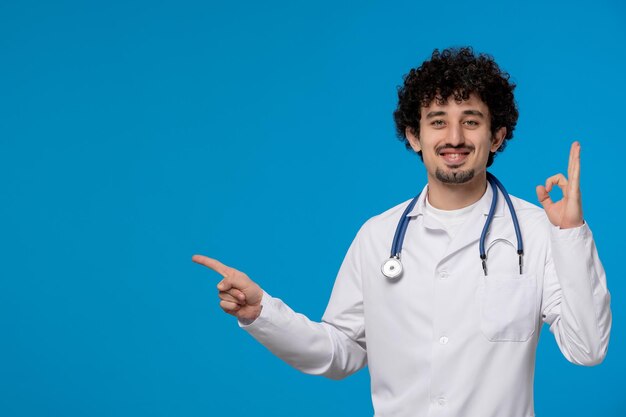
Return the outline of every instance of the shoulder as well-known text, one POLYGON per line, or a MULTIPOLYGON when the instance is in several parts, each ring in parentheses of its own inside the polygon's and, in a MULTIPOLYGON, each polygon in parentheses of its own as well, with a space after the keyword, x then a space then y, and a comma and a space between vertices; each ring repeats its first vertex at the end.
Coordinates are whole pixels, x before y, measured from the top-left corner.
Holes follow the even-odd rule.
POLYGON ((362 236, 367 236, 371 237, 376 236, 386 235, 395 230, 399 223, 400 219, 407 207, 414 198, 410 198, 382 212, 369 218, 361 227, 358 234, 362 236))
POLYGON ((545 212, 543 209, 537 205, 518 197, 514 196, 515 195, 510 195, 511 200, 514 206, 515 210, 529 216, 536 216, 545 212))
POLYGON ((524 227, 529 227, 532 229, 542 229, 549 230, 550 226, 550 223, 543 208, 537 205, 512 195, 510 195, 511 200, 519 222, 524 224, 524 227))

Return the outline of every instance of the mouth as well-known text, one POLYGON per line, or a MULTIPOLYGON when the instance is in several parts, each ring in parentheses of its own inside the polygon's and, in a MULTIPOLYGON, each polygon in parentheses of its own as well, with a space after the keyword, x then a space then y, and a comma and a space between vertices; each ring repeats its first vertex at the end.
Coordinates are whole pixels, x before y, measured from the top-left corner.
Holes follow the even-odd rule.
POLYGON ((464 149, 448 149, 450 148, 441 150, 438 154, 448 166, 458 166, 462 164, 466 161, 468 157, 471 152, 471 150, 463 148, 464 149))

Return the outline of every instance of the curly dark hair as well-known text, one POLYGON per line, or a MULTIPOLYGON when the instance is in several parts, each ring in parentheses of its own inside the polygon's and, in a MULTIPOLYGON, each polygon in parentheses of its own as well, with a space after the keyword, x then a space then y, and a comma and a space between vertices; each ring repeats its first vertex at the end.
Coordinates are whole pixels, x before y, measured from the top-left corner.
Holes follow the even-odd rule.
MULTIPOLYGON (((412 149, 405 133, 407 126, 419 138, 421 108, 430 105, 434 100, 443 105, 452 95, 457 102, 468 99, 471 93, 477 94, 489 109, 492 135, 501 127, 506 127, 505 139, 497 152, 505 150, 507 140, 511 140, 518 118, 518 112, 513 93, 516 85, 509 81, 509 74, 501 70, 490 55, 480 53, 477 57, 471 47, 444 49, 441 53, 437 48, 433 51, 431 59, 422 63, 420 67, 412 69, 404 78, 404 85, 398 87, 398 105, 394 113, 394 118, 398 137, 404 142, 407 149, 412 149)), ((491 166, 496 153, 490 153, 487 166, 491 166)), ((418 152, 422 159, 422 153, 418 152)))

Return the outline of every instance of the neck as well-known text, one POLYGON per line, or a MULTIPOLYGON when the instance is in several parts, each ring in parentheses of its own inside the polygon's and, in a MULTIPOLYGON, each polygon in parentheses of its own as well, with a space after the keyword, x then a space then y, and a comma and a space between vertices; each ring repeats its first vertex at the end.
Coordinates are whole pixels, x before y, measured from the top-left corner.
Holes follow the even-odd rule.
POLYGON ((452 184, 444 183, 437 179, 429 176, 428 187, 428 200, 431 206, 443 210, 454 210, 466 207, 478 201, 485 193, 487 184, 486 171, 475 177, 471 180, 462 184, 452 184))

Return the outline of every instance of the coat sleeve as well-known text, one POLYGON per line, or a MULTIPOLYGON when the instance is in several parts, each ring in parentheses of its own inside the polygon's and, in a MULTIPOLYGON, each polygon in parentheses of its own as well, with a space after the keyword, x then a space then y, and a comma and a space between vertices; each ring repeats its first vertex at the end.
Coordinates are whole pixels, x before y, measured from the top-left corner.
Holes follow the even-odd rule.
POLYGON ((295 312, 281 300, 264 292, 262 300, 262 308, 260 316, 251 323, 239 321, 239 325, 274 354, 295 368, 305 373, 325 376, 332 379, 341 379, 357 371, 366 365, 367 359, 365 344, 363 306, 361 289, 359 232, 349 248, 339 271, 328 306, 321 322, 316 322, 299 313, 295 312))
POLYGON ((591 231, 586 223, 577 228, 563 229, 550 225, 551 235, 544 279, 544 299, 542 315, 543 319, 549 326, 563 355, 572 363, 589 366, 601 363, 606 356, 611 326, 610 295, 608 291, 605 272, 598 255, 591 231))

